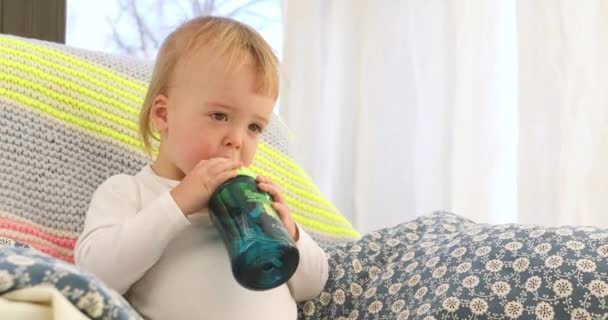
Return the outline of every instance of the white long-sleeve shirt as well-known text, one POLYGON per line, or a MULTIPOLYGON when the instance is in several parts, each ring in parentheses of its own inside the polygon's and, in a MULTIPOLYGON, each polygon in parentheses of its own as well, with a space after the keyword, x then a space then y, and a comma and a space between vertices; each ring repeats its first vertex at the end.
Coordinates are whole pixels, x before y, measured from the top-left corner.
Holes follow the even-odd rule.
POLYGON ((297 318, 296 302, 314 298, 322 291, 328 276, 328 266, 326 254, 303 229, 299 228, 299 239, 297 244, 300 254, 300 261, 295 273, 286 284, 267 291, 251 291, 240 286, 233 277, 227 251, 218 232, 211 223, 207 212, 201 212, 185 217, 168 192, 180 182, 158 176, 147 166, 134 176, 120 175, 111 177, 100 186, 94 194, 86 217, 84 229, 75 247, 75 259, 78 266, 95 274, 112 288, 123 294, 144 318, 165 320, 212 319, 284 320, 297 318))

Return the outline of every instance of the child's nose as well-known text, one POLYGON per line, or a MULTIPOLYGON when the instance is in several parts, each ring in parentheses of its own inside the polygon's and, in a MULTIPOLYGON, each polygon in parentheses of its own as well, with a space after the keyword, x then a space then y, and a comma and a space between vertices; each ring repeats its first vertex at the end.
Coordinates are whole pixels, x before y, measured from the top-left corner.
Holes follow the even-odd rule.
POLYGON ((227 147, 236 149, 240 149, 240 148, 242 144, 243 134, 239 131, 241 130, 230 130, 226 135, 224 138, 223 144, 227 147))

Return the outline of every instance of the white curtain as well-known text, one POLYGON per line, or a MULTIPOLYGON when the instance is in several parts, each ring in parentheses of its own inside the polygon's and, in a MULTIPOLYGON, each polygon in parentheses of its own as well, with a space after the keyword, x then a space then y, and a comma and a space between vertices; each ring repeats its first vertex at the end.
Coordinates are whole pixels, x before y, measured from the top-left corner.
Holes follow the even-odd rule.
POLYGON ((607 80, 608 12, 602 0, 582 2, 548 0, 540 1, 348 0, 286 0, 283 62, 284 76, 280 112, 294 133, 297 157, 327 197, 363 232, 406 221, 434 210, 448 210, 480 222, 496 223, 513 222, 551 225, 568 224, 608 225, 608 96, 601 87, 607 80))
POLYGON ((608 227, 608 2, 603 0, 583 1, 579 2, 564 0, 522 1, 518 2, 519 40, 519 122, 518 174, 519 218, 536 223, 555 222, 562 224, 586 224, 608 227))

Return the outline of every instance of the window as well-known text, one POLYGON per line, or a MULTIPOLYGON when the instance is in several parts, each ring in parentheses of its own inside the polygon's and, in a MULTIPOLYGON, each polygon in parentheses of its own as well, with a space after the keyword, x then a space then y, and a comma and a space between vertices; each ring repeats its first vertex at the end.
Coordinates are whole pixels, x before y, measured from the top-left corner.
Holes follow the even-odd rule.
POLYGON ((280 59, 282 48, 282 0, 110 0, 101 2, 84 0, 67 0, 66 44, 75 47, 152 59, 156 56, 157 51, 163 40, 173 29, 183 22, 193 17, 203 15, 214 15, 230 17, 247 24, 258 30, 270 44, 280 59))

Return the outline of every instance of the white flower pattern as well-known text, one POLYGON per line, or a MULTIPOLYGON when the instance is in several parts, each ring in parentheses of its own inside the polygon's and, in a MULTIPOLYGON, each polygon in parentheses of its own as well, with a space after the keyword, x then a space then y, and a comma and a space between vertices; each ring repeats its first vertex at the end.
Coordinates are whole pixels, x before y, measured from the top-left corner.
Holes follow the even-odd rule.
POLYGON ((444 299, 443 305, 442 305, 445 310, 450 313, 455 312, 459 309, 460 305, 460 301, 458 298, 452 297, 450 297, 445 300, 444 299))
POLYGON ((472 265, 470 262, 464 262, 460 264, 459 264, 456 269, 457 273, 463 273, 467 272, 471 269, 472 265))
POLYGON ((551 244, 547 243, 542 243, 538 245, 537 245, 534 250, 537 253, 542 255, 543 254, 547 254, 552 248, 551 244))
POLYGON ((563 258, 562 257, 557 255, 555 255, 548 257, 545 261, 545 266, 549 268, 550 269, 556 269, 562 266, 563 262, 563 258))
POLYGON ((605 282, 601 280, 592 280, 588 286, 588 288, 592 295, 598 297, 598 298, 602 298, 608 295, 608 284, 605 282))
POLYGON ((401 289, 402 285, 401 283, 393 283, 389 288, 389 294, 391 294, 392 295, 397 293, 401 289))
POLYGON ((462 285, 463 287, 471 289, 476 287, 479 283, 480 282, 478 277, 473 275, 467 277, 463 280, 462 285))
POLYGON ((34 264, 35 262, 34 260, 28 257, 21 255, 11 255, 7 257, 6 256, 6 260, 11 263, 17 266, 29 266, 34 264))
POLYGON ((398 313, 402 310, 406 303, 405 300, 401 299, 396 301, 391 305, 391 311, 394 313, 398 313))
POLYGON ((495 259, 488 261, 486 264, 486 270, 490 271, 491 272, 497 272, 501 271, 503 267, 503 263, 502 261, 497 259, 495 259))
POLYGON ((5 270, 0 270, 0 292, 6 291, 14 286, 14 279, 13 275, 5 270))
POLYGON ((608 245, 604 245, 597 248, 597 254, 601 257, 608 257, 608 245))
POLYGON ((493 283, 491 287, 492 292, 497 296, 502 297, 507 295, 511 291, 511 287, 507 282, 503 281, 499 281, 494 283, 493 283))
POLYGON ((439 285, 435 290, 435 295, 440 296, 447 292, 449 289, 449 285, 446 283, 439 285))
POLYGON ((103 296, 97 292, 90 292, 80 298, 77 304, 78 308, 83 309, 89 316, 94 317, 98 317, 102 314, 104 306, 103 296))
POLYGON ((553 290, 555 293, 557 297, 564 298, 568 297, 572 294, 573 290, 573 287, 571 282, 567 280, 563 279, 560 279, 555 282, 553 286, 553 290))
POLYGON ((541 302, 535 306, 535 316, 540 320, 553 320, 555 314, 554 309, 552 305, 546 302, 541 302))
POLYGON ((566 247, 567 247, 572 250, 577 251, 578 251, 584 248, 585 247, 584 243, 583 243, 579 241, 571 240, 566 242, 566 247))
POLYGON ((484 315, 488 310, 488 304, 485 299, 479 298, 475 298, 473 299, 472 299, 469 305, 469 307, 472 313, 478 316, 484 315))
POLYGON ((520 317, 523 313, 524 308, 523 304, 517 301, 510 301, 505 305, 504 312, 506 316, 510 319, 516 319, 520 317))
POLYGON ((538 276, 533 276, 529 278, 528 278, 525 283, 525 287, 526 291, 531 292, 536 292, 540 287, 542 283, 542 279, 538 276))
POLYGON ((520 257, 522 258, 517 258, 513 263, 513 269, 517 272, 523 272, 527 270, 529 266, 530 263, 528 258, 524 257, 520 257))
POLYGON ((506 249, 510 251, 515 251, 513 252, 520 250, 523 246, 522 242, 514 241, 509 243, 505 246, 506 249))
POLYGON ((335 291, 333 295, 333 301, 337 304, 342 305, 345 301, 345 294, 343 290, 341 289, 339 289, 335 291))
POLYGON ((594 272, 596 269, 596 263, 589 259, 581 259, 576 262, 577 269, 583 272, 594 272))

